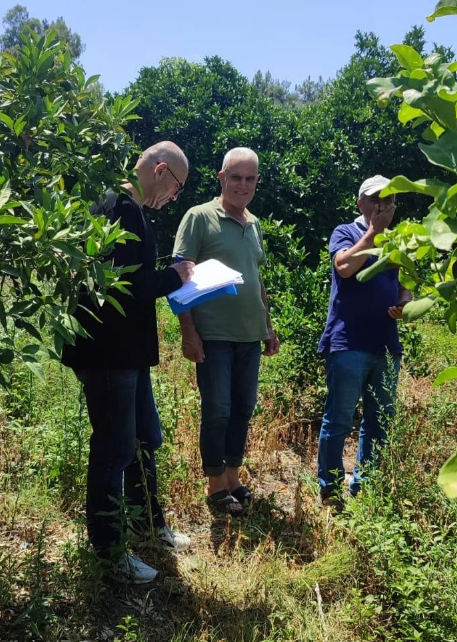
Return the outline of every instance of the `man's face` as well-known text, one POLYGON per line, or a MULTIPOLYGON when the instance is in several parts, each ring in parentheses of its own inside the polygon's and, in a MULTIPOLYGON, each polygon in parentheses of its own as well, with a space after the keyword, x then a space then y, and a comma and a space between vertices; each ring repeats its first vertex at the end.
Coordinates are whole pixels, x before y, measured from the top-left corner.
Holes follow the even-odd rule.
POLYGON ((358 199, 358 206, 360 211, 369 223, 376 206, 378 207, 378 211, 382 211, 386 209, 391 207, 395 207, 395 195, 390 195, 384 198, 380 198, 379 195, 380 191, 374 194, 369 196, 365 195, 364 198, 358 199))
POLYGON ((176 161, 175 164, 162 162, 158 164, 152 169, 160 180, 157 186, 157 190, 152 199, 150 206, 155 209, 159 209, 171 201, 176 201, 184 186, 188 173, 187 167, 182 163, 176 161))
POLYGON ((252 160, 234 160, 224 171, 220 171, 218 175, 221 184, 223 197, 227 205, 231 205, 238 210, 243 210, 252 200, 254 196, 257 183, 259 177, 257 163, 252 160))

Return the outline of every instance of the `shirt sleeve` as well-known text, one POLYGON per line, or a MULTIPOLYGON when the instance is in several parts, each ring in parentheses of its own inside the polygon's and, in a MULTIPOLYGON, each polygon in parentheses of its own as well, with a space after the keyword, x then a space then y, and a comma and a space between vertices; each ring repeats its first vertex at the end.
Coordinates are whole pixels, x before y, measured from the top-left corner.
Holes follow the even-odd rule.
MULTIPOLYGON (((155 266, 155 240, 151 249, 154 253, 150 261, 145 262, 144 251, 146 239, 145 223, 140 208, 132 203, 124 200, 117 212, 113 212, 115 217, 120 215, 120 221, 122 228, 137 235, 141 240, 127 240, 125 244, 116 244, 111 256, 115 266, 125 266, 142 264, 135 272, 125 274, 123 278, 131 284, 128 288, 137 302, 147 305, 157 298, 164 296, 181 287, 182 283, 180 276, 175 270, 169 267, 157 270, 155 266)), ((151 228, 150 233, 154 235, 151 228)))
POLYGON ((204 217, 194 210, 189 210, 183 218, 179 226, 176 237, 173 250, 173 257, 179 257, 185 260, 189 260, 197 263, 203 243, 206 231, 206 227, 204 217))
POLYGON ((255 227, 257 231, 259 239, 259 243, 262 251, 262 254, 259 261, 259 264, 264 265, 267 263, 262 231, 260 223, 257 219, 255 225, 255 227))
POLYGON ((332 260, 338 252, 345 249, 349 249, 354 246, 357 241, 355 238, 348 225, 341 225, 336 227, 332 234, 330 238, 329 247, 330 255, 332 260))

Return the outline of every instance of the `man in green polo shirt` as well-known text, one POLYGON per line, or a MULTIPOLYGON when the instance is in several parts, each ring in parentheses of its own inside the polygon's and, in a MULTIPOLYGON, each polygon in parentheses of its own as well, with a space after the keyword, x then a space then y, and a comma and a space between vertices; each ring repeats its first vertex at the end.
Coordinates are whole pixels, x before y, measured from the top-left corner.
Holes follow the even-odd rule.
POLYGON ((222 190, 221 195, 209 202, 192 208, 187 212, 179 227, 173 251, 174 256, 197 263, 213 258, 242 273, 244 284, 237 286, 238 295, 221 297, 202 304, 179 316, 184 356, 197 364, 197 379, 201 397, 200 447, 204 472, 209 478, 208 505, 221 512, 238 515, 252 498, 251 491, 239 481, 239 469, 242 464, 249 422, 255 408, 262 340, 265 346, 262 355, 271 356, 279 351, 279 342, 271 326, 264 287, 259 272, 259 265, 265 263, 262 234, 258 220, 246 208, 253 198, 258 180, 258 156, 249 148, 236 148, 229 151, 224 158, 222 168, 218 175, 222 190))

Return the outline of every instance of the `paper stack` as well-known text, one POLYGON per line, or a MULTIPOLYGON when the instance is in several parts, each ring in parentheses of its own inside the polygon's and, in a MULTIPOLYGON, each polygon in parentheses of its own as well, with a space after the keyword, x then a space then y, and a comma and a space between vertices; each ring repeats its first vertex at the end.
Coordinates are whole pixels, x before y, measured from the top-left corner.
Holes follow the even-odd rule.
POLYGON ((226 266, 216 259, 210 259, 195 266, 192 277, 190 281, 182 285, 182 287, 167 296, 171 309, 175 314, 179 314, 188 310, 195 306, 225 294, 237 295, 235 284, 243 284, 242 274, 226 266))

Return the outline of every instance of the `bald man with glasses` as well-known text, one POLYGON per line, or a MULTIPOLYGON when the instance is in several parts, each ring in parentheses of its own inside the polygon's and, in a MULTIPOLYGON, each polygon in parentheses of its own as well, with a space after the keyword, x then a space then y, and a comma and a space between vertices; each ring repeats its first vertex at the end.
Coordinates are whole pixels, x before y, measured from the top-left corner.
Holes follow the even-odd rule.
POLYGON ((184 261, 159 270, 156 266, 156 241, 151 221, 142 206, 158 209, 175 200, 183 189, 188 173, 188 161, 181 149, 171 142, 165 141, 144 150, 137 163, 136 170, 140 191, 130 183, 123 185, 127 192, 115 197, 112 205, 101 209, 112 222, 120 220, 122 227, 140 238, 116 246, 110 258, 116 266, 141 265, 138 269, 126 275, 132 297, 115 290, 110 293, 123 308, 125 316, 107 303, 100 308, 95 306, 86 292, 82 292, 75 316, 89 334, 87 338, 78 335, 74 346, 66 345, 63 352, 63 363, 72 368, 83 385, 92 429, 87 480, 86 518, 89 537, 99 558, 117 577, 126 578, 136 583, 149 583, 158 574, 154 569, 126 551, 123 508, 124 503, 141 508, 142 518, 130 523, 137 536, 145 538, 154 528, 157 541, 165 548, 173 551, 182 550, 191 544, 189 538, 169 529, 157 499, 157 481, 154 451, 161 445, 162 435, 150 379, 150 368, 159 362, 155 300, 177 289, 191 278, 193 263, 184 261))

